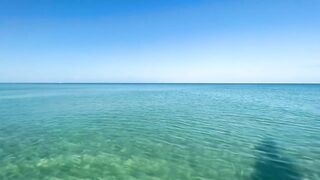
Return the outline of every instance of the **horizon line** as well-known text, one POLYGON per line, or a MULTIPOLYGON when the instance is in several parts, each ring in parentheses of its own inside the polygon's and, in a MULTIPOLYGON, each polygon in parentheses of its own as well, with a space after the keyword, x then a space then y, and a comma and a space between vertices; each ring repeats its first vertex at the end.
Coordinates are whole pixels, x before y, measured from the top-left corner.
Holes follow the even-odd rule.
POLYGON ((0 84, 320 84, 320 82, 0 82, 0 84))

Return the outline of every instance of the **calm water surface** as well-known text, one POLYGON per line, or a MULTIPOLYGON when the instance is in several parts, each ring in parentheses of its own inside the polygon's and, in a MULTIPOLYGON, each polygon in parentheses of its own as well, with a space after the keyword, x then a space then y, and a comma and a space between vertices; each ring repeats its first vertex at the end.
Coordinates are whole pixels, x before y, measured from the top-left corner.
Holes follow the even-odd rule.
POLYGON ((320 85, 261 85, 187 84, 0 84, 0 179, 121 179, 125 180, 136 179, 227 179, 242 179, 255 180, 262 179, 315 180, 320 179, 320 85))

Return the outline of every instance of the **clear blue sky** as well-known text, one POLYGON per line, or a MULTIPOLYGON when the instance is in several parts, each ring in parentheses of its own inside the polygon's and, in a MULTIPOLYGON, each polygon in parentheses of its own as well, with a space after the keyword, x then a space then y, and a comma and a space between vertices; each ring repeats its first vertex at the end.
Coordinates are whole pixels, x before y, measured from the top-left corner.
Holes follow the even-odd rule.
POLYGON ((320 82, 320 0, 313 0, 185 0, 0 0, 0 82, 320 82))

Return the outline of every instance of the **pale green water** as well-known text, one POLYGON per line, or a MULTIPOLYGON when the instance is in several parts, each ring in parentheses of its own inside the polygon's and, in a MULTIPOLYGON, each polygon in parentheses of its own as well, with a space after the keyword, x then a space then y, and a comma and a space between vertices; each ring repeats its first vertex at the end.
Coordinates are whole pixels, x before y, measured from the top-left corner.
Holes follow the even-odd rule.
POLYGON ((169 84, 0 84, 0 179, 165 179, 290 179, 320 179, 320 85, 234 85, 212 84, 203 85, 169 84))

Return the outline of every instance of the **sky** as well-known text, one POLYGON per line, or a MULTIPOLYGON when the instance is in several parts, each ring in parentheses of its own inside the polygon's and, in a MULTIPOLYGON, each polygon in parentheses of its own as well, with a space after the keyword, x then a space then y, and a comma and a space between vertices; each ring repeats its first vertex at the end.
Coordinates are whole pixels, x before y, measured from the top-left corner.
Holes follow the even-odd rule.
POLYGON ((283 82, 296 83, 320 83, 320 0, 158 0, 0 0, 0 82, 116 82, 141 83, 150 82, 159 83, 163 82, 222 83, 264 83, 279 83, 283 82))

